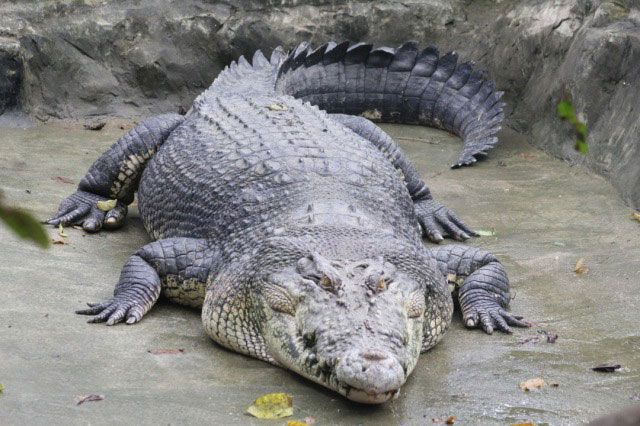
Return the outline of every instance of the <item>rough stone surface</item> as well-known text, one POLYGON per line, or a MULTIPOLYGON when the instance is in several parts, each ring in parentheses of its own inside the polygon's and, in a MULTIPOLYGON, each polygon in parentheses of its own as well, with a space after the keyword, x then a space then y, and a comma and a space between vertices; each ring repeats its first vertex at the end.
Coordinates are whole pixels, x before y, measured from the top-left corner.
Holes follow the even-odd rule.
MULTIPOLYGON (((639 270, 638 224, 607 182, 582 168, 571 168, 526 144, 517 134, 507 131, 493 158, 468 169, 450 170, 448 166, 461 147, 460 141, 443 132, 416 127, 390 126, 385 128, 402 145, 436 196, 462 216, 475 229, 494 230, 496 235, 472 240, 472 244, 494 252, 507 268, 515 291, 513 309, 539 324, 532 329, 518 329, 512 336, 465 330, 458 317, 441 343, 422 357, 398 399, 376 409, 355 404, 286 370, 221 348, 206 337, 199 312, 161 302, 138 325, 109 327, 86 323, 86 318, 72 313, 86 302, 109 297, 125 260, 149 239, 134 208, 123 230, 87 235, 74 228, 66 229, 68 243, 44 251, 18 239, 0 225, 0 381, 5 388, 0 397, 0 424, 111 424, 284 424, 256 420, 244 414, 247 405, 266 392, 289 392, 294 398, 294 418, 316 417, 318 425, 425 425, 454 414, 458 424, 504 425, 528 422, 561 425, 581 424, 634 403, 640 389, 639 270), (520 382, 541 376, 549 385, 538 391, 526 393, 517 388, 520 382), (611 374, 593 372, 590 368, 601 363, 623 364, 623 370, 611 374), (91 394, 104 395, 104 400, 76 405, 76 397, 91 394), (584 256, 589 272, 577 276, 573 271, 576 260, 584 256), (556 344, 547 343, 538 330, 558 333, 556 344), (147 351, 184 348, 184 353, 157 355, 147 351)), ((120 122, 109 122, 100 133, 81 129, 83 125, 49 124, 25 130, 0 127, 0 180, 7 203, 30 209, 42 220, 73 189, 95 158, 123 133, 120 122)), ((58 229, 47 229, 53 238, 58 229)))
MULTIPOLYGON (((23 77, 20 99, 24 110, 39 119, 81 117, 98 115, 143 116, 186 108, 228 62, 241 54, 250 55, 257 48, 269 50, 280 44, 290 48, 305 39, 317 44, 332 39, 347 39, 395 45, 409 39, 438 44, 442 50, 458 50, 462 57, 472 59, 488 69, 512 107, 506 124, 530 135, 530 141, 557 157, 582 164, 609 178, 627 202, 640 208, 640 146, 636 104, 640 90, 640 10, 636 1, 613 0, 425 1, 372 1, 274 0, 266 2, 246 0, 222 1, 190 0, 169 3, 156 0, 123 0, 116 2, 92 0, 49 0, 41 1, 13 0, 0 4, 0 77, 14 71, 15 64, 2 59, 3 44, 18 45, 23 77), (572 129, 555 117, 555 105, 563 98, 571 99, 590 130, 590 155, 582 157, 572 149, 572 129)), ((7 98, 0 86, 0 112, 7 98)))

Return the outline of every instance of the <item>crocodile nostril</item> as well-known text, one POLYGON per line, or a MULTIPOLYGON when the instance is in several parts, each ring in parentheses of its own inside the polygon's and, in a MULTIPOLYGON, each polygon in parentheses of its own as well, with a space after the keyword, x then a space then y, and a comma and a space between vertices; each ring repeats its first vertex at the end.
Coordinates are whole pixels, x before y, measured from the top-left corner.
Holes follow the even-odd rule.
POLYGON ((384 360, 388 358, 388 354, 385 353, 381 351, 372 350, 369 350, 362 352, 361 355, 365 360, 372 361, 379 361, 384 360))

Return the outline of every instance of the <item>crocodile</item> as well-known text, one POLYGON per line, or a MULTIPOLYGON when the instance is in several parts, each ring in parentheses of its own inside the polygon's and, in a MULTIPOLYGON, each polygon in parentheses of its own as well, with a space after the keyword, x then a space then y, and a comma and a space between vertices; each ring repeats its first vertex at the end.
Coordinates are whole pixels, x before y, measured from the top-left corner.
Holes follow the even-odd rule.
POLYGON ((444 335, 451 322, 456 299, 466 327, 511 333, 511 326, 529 326, 523 318, 507 312, 511 294, 505 269, 495 256, 482 249, 458 244, 425 246, 422 236, 437 244, 446 237, 462 241, 476 235, 454 212, 437 201, 397 143, 370 120, 423 124, 450 130, 464 138, 464 150, 454 167, 470 164, 495 144, 504 105, 492 82, 468 63, 458 64, 455 52, 441 56, 433 46, 420 50, 414 41, 395 48, 346 43, 328 43, 314 50, 305 42, 289 53, 277 48, 268 59, 258 50, 249 61, 242 57, 229 65, 193 103, 186 115, 164 114, 141 121, 95 161, 72 195, 64 199, 49 225, 81 224, 88 233, 122 226, 136 191, 142 224, 154 240, 138 250, 126 261, 112 297, 76 312, 91 316, 89 322, 136 324, 161 297, 201 310, 203 328, 214 341, 227 348, 291 370, 354 401, 378 405, 394 397, 416 365, 419 354, 433 347, 444 335))

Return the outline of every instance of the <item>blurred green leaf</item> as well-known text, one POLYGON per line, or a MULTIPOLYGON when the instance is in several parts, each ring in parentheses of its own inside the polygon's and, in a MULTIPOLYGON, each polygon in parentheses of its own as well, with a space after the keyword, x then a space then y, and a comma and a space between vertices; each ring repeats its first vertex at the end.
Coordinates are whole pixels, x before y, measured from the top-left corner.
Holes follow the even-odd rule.
POLYGON ((561 101, 557 106, 557 113, 559 117, 563 119, 567 119, 570 117, 575 117, 574 113, 573 112, 573 107, 571 103, 567 101, 561 101))
POLYGON ((10 208, 0 205, 0 219, 21 238, 30 240, 43 248, 49 248, 49 237, 48 235, 40 223, 27 212, 23 210, 14 208, 10 208))
POLYGON ((576 142, 574 148, 583 155, 587 155, 589 151, 587 142, 588 130, 586 124, 578 120, 574 111, 573 105, 567 100, 560 101, 557 106, 557 116, 573 125, 576 138, 576 142))

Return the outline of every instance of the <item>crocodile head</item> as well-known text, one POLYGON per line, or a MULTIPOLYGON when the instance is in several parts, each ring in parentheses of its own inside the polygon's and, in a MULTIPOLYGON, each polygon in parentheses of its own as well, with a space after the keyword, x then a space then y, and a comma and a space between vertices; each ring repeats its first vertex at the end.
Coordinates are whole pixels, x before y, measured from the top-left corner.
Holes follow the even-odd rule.
POLYGON ((412 278, 381 258, 349 262, 331 261, 317 254, 300 258, 295 265, 262 278, 260 300, 265 319, 262 328, 262 335, 270 355, 280 364, 355 401, 372 404, 382 403, 395 396, 416 364, 423 342, 423 327, 427 305, 425 300, 426 283, 412 278))

